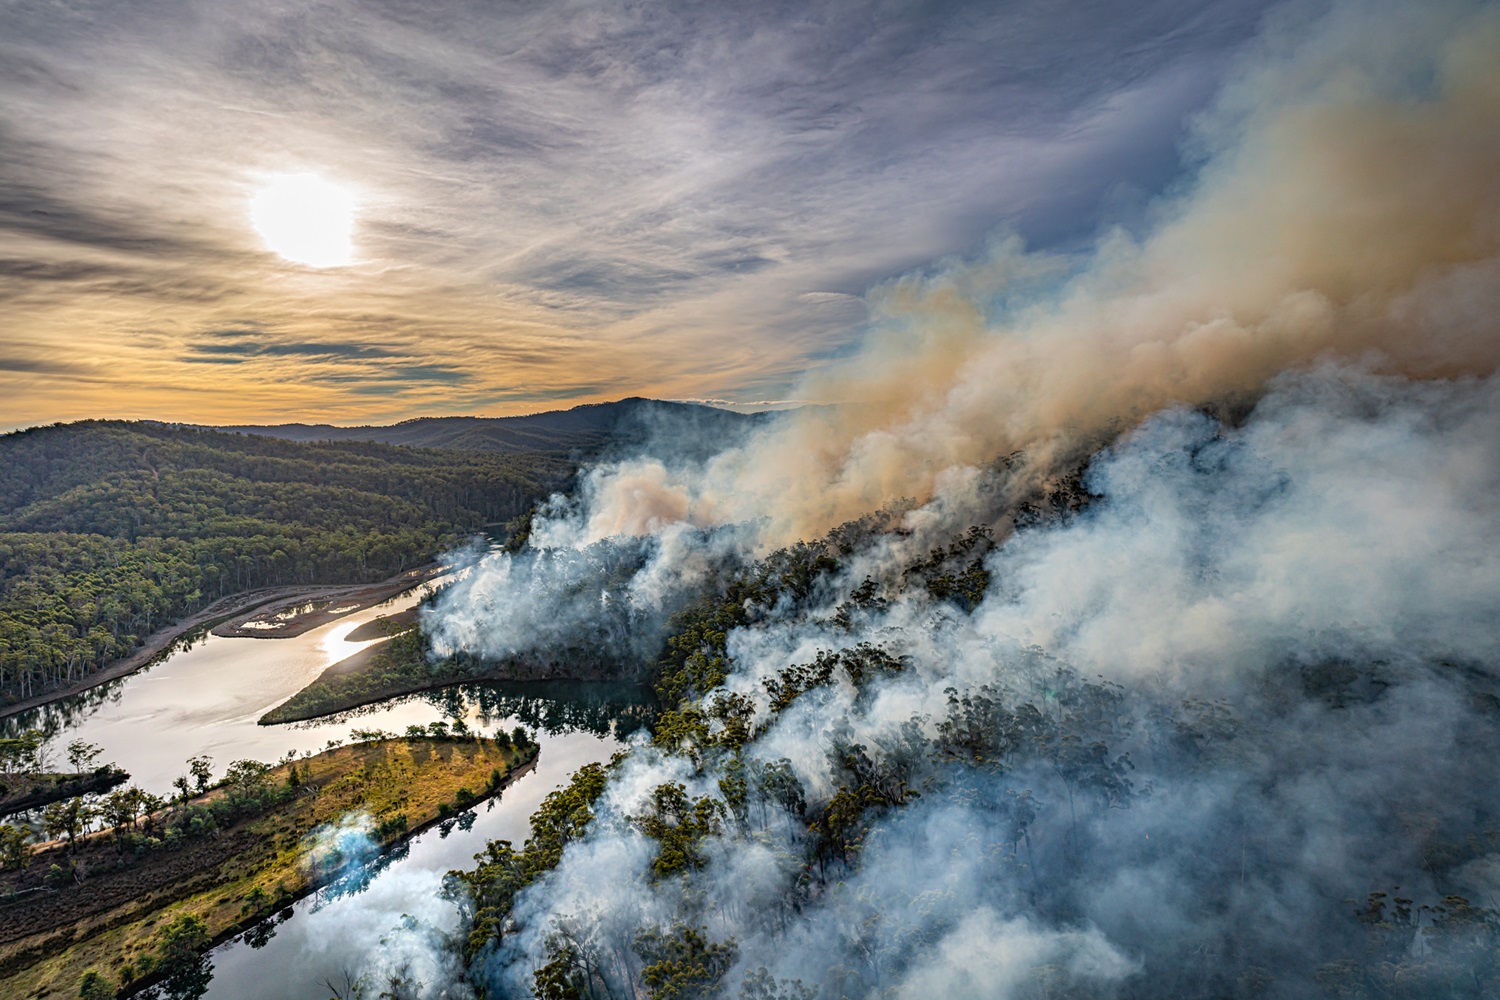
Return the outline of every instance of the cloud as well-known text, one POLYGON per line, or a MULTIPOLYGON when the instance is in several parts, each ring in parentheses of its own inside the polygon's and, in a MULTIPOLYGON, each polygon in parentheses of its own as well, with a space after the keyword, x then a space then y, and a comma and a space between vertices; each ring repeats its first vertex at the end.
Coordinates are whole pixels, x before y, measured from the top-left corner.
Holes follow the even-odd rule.
MULTIPOLYGON (((1116 230, 1085 255, 1031 251, 1019 237, 997 240, 977 259, 951 259, 882 286, 872 294, 872 333, 857 351, 809 375, 795 395, 849 404, 807 410, 702 468, 681 468, 658 492, 636 495, 642 509, 609 524, 646 524, 662 515, 644 505, 661 501, 695 525, 764 519, 768 546, 815 534, 904 494, 926 499, 955 467, 984 468, 1001 456, 1023 452, 1034 483, 1165 405, 1244 402, 1277 372, 1337 356, 1416 376, 1489 373, 1500 359, 1494 316, 1500 315, 1500 227, 1493 179, 1500 171, 1497 69, 1486 53, 1500 41, 1500 20, 1490 8, 1454 3, 1371 16, 1366 5, 1336 8, 1323 20, 1280 28, 1245 62, 1193 135, 1199 168, 1193 183, 1156 207, 1154 227, 1137 237, 1116 230)), ((637 471, 628 465, 592 473, 596 494, 607 499, 611 475, 627 482, 637 471)))
POLYGON ((78 363, 17 355, 0 355, 0 371, 27 373, 58 374, 80 374, 88 371, 87 366, 78 363))
POLYGON ((230 329, 209 331, 187 347, 188 354, 181 359, 184 363, 228 366, 255 365, 270 376, 350 386, 349 391, 358 395, 398 396, 424 386, 460 386, 474 381, 473 373, 457 366, 423 361, 423 346, 416 345, 404 350, 398 346, 331 341, 311 342, 288 340, 262 329, 230 329))
MULTIPOLYGON (((457 3, 438 13, 411 3, 321 4, 291 12, 252 2, 227 15, 197 3, 148 2, 105 12, 66 7, 45 17, 19 6, 0 14, 11 80, 0 106, 0 255, 32 263, 10 322, 66 352, 106 343, 116 367, 158 387, 150 401, 202 421, 202 399, 177 396, 192 374, 146 356, 140 330, 178 335, 247 317, 308 344, 427 337, 431 363, 471 371, 502 408, 617 372, 635 391, 664 396, 782 396, 806 365, 851 342, 865 316, 856 299, 871 284, 941 255, 968 250, 996 225, 1008 224, 1046 243, 1074 241, 1094 228, 1100 199, 1122 181, 1153 192, 1172 174, 1181 119, 1210 93, 1224 52, 1243 42, 1264 5, 1248 0, 1201 5, 1159 0, 1126 14, 1107 5, 1061 11, 1051 5, 897 4, 875 19, 865 5, 836 0, 782 9, 719 3, 624 9, 572 0, 540 9, 457 3), (248 225, 245 204, 267 175, 309 169, 358 190, 363 209, 356 267, 311 275, 266 254, 248 225), (68 268, 130 268, 128 288, 68 268), (357 310, 385 315, 374 329, 349 330, 345 318, 357 310)), ((334 384, 314 382, 284 395, 280 414, 372 416, 334 384)), ((249 365, 217 405, 271 396, 249 365)), ((432 397, 402 404, 426 412, 432 397)))

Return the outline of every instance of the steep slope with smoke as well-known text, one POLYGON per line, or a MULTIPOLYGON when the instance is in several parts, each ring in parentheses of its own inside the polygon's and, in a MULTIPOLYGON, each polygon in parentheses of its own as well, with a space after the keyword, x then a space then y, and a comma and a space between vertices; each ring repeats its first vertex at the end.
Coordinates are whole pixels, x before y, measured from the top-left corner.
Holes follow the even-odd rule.
POLYGON ((667 672, 700 696, 659 721, 655 737, 600 781, 556 868, 502 852, 471 875, 479 932, 471 942, 475 980, 487 996, 627 995, 632 981, 662 995, 797 996, 795 980, 828 996, 1153 996, 1487 995, 1500 985, 1500 843, 1493 790, 1500 759, 1500 508, 1500 387, 1492 379, 1419 384, 1340 368, 1280 379, 1242 426, 1230 428, 1189 410, 1166 411, 1093 460, 1085 481, 1094 498, 1081 514, 1021 530, 986 556, 984 599, 968 612, 889 567, 910 562, 910 536, 879 536, 795 595, 773 583, 735 631, 689 630, 690 652, 667 672), (703 680, 702 660, 718 660, 725 676, 703 680))
POLYGON ((525 848, 497 844, 453 889, 469 916, 468 985, 486 996, 1029 997, 1492 996, 1500 986, 1500 579, 1500 103, 1500 11, 1487 4, 1372 4, 1284 14, 1195 133, 1196 177, 1146 236, 1109 235, 1086 260, 1038 257, 1002 240, 983 261, 954 263, 879 291, 885 320, 859 358, 816 377, 810 390, 848 404, 779 423, 709 459, 658 455, 599 465, 535 522, 531 551, 482 559, 426 622, 438 650, 504 656, 547 647, 569 623, 648 650, 670 635, 657 674, 666 709, 649 743, 553 797, 525 848), (785 546, 884 507, 818 543, 785 546))

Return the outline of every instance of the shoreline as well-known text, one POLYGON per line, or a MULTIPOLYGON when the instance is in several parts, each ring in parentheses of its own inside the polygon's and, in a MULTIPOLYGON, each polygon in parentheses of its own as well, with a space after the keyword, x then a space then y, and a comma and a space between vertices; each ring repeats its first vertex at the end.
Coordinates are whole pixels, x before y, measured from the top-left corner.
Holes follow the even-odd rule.
MULTIPOLYGON (((497 796, 512 783, 535 769, 540 752, 534 752, 526 761, 506 773, 500 785, 478 797, 472 806, 447 816, 436 815, 420 825, 410 829, 382 845, 379 852, 366 867, 372 867, 389 854, 440 824, 475 808, 481 803, 497 796)), ((313 881, 292 897, 267 910, 245 918, 211 937, 208 945, 199 952, 200 956, 207 956, 224 944, 265 922, 276 918, 279 913, 347 877, 350 873, 342 873, 323 881, 313 881)), ((122 986, 116 996, 118 1000, 126 1000, 166 981, 167 976, 153 975, 136 980, 128 986, 122 986)))
MULTIPOLYGON (((117 873, 109 864, 91 877, 126 881, 99 885, 114 901, 97 900, 94 906, 74 899, 73 925, 45 924, 7 936, 0 978, 16 981, 36 997, 56 989, 60 973, 68 982, 88 966, 121 977, 119 996, 133 995, 160 981, 151 974, 119 976, 117 970, 129 969, 150 941, 151 928, 163 913, 198 913, 208 920, 211 938, 200 955, 266 921, 273 920, 297 902, 359 872, 378 871, 381 861, 412 839, 494 797, 536 767, 541 747, 505 748, 490 739, 412 738, 392 735, 384 739, 335 748, 294 764, 317 772, 305 792, 273 810, 244 818, 214 836, 192 841, 117 873), (307 868, 307 837, 326 825, 363 809, 374 819, 400 811, 401 827, 371 831, 379 850, 359 867, 307 868), (362 770, 392 762, 419 767, 420 803, 392 799, 365 807, 365 794, 354 794, 349 784, 362 770), (274 887, 251 912, 221 909, 246 900, 246 886, 274 887), (296 837, 302 846, 265 846, 269 835, 296 837), (480 777, 493 763, 503 772, 492 786, 480 777), (418 821, 407 828, 404 818, 412 808, 418 821), (147 897, 158 901, 144 909, 138 907, 147 897), (287 834, 285 824, 298 823, 295 834, 287 834)), ((62 840, 39 845, 28 866, 34 869, 51 859, 110 856, 110 832, 101 830, 79 839, 91 845, 80 851, 70 850, 62 840)), ((30 923, 23 910, 38 904, 6 899, 6 916, 30 923)), ((199 806, 226 793, 224 781, 190 801, 199 806)), ((275 766, 266 778, 273 787, 285 780, 287 764, 275 766)), ((71 887, 66 893, 89 892, 86 887, 71 887)))
MULTIPOLYGON (((178 623, 160 629, 153 633, 133 652, 73 684, 7 705, 0 705, 1 720, 71 697, 142 670, 169 652, 176 642, 191 633, 202 629, 213 630, 224 623, 240 617, 251 617, 251 612, 264 613, 267 605, 275 602, 300 604, 329 592, 336 593, 360 589, 366 590, 406 582, 405 586, 383 598, 388 600, 425 583, 441 570, 440 565, 433 563, 374 584, 315 584, 261 589, 223 597, 178 623), (407 580, 413 574, 421 574, 419 578, 407 580)), ((269 636, 247 636, 262 638, 293 637, 290 632, 269 636)), ((337 620, 341 615, 326 620, 337 620)))
POLYGON ((375 583, 319 585, 317 592, 303 592, 238 612, 209 629, 213 635, 230 638, 280 639, 296 637, 321 626, 386 602, 441 575, 443 567, 436 563, 430 563, 375 583))
POLYGON ((311 713, 284 718, 270 719, 283 706, 277 706, 257 720, 257 725, 264 726, 292 725, 326 718, 406 696, 470 684, 501 683, 506 679, 455 674, 436 677, 429 681, 417 685, 395 688, 386 692, 361 695, 330 708, 323 708, 311 713))
POLYGON ((412 632, 410 627, 369 645, 324 669, 318 676, 288 698, 266 711, 257 721, 258 726, 292 725, 337 716, 394 699, 471 684, 580 683, 623 683, 643 686, 643 676, 616 671, 575 669, 562 676, 538 676, 530 671, 514 669, 515 661, 493 661, 463 668, 446 663, 447 669, 430 670, 420 654, 396 644, 412 632))
POLYGON ((52 803, 87 794, 101 794, 130 780, 130 774, 111 765, 104 766, 87 773, 73 775, 53 773, 35 776, 31 783, 33 787, 19 795, 11 791, 0 797, 0 820, 22 812, 46 807, 52 803), (51 779, 49 783, 43 784, 45 779, 51 779))

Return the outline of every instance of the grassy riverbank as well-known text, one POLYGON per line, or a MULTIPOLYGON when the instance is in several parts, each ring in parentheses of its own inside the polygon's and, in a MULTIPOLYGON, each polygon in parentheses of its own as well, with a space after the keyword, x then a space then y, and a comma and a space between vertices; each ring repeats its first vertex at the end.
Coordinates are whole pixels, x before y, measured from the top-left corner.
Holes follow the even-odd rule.
MULTIPOLYGON (((350 846, 381 849, 494 793, 532 761, 537 748, 505 746, 490 739, 382 739, 350 745, 273 768, 263 776, 267 787, 294 789, 279 805, 174 845, 137 839, 126 844, 109 832, 80 839, 71 852, 65 844, 44 845, 20 873, 5 873, 0 893, 0 980, 5 981, 7 997, 77 997, 81 977, 91 968, 122 987, 149 982, 163 947, 164 929, 187 918, 201 919, 206 938, 217 941, 280 910, 302 895, 341 876, 351 861, 350 846)), ((215 802, 237 793, 227 784, 174 809, 211 811, 215 802)), ((156 818, 161 829, 170 825, 165 815, 156 818)))

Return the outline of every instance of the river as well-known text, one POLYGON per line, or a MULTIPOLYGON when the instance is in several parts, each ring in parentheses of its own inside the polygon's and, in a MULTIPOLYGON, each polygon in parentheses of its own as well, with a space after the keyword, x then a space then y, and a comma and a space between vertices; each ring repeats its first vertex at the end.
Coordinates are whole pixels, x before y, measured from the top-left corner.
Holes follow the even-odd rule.
POLYGON ((345 975, 410 961, 412 974, 431 983, 435 977, 433 939, 456 928, 457 911, 436 896, 444 872, 468 865, 489 839, 525 840, 534 807, 583 763, 609 759, 637 719, 638 702, 629 691, 586 684, 513 685, 489 684, 401 699, 337 718, 287 726, 258 727, 258 718, 312 680, 326 667, 365 646, 343 638, 366 621, 415 605, 419 594, 408 594, 289 639, 194 637, 139 673, 5 721, 4 732, 42 725, 54 732, 54 748, 79 738, 103 746, 105 759, 129 771, 135 784, 165 796, 191 756, 212 755, 217 775, 237 759, 275 760, 290 751, 319 750, 359 729, 402 731, 409 725, 459 717, 486 733, 524 723, 541 745, 537 766, 488 802, 411 840, 405 847, 377 863, 355 892, 321 892, 298 903, 286 919, 274 919, 211 952, 213 977, 205 996, 213 1000, 326 1000, 345 975))

